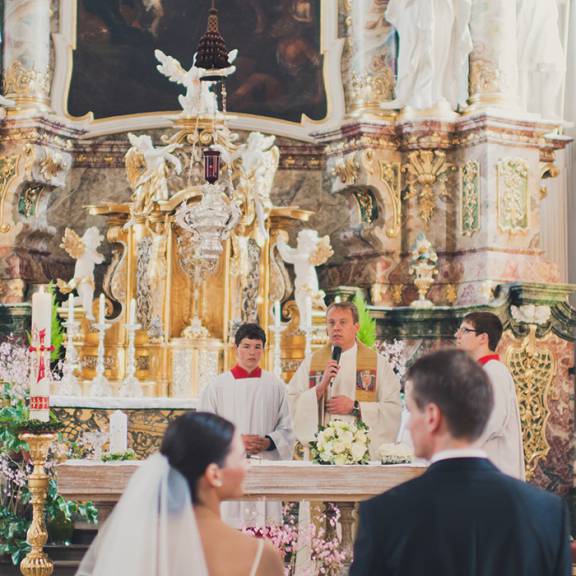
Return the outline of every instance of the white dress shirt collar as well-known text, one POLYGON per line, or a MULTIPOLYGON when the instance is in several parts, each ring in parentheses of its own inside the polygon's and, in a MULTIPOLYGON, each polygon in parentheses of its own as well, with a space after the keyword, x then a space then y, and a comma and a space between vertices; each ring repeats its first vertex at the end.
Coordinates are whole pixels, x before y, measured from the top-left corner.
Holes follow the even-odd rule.
POLYGON ((453 449, 443 450, 438 452, 433 455, 430 461, 430 464, 443 460, 453 459, 458 458, 487 458, 487 455, 485 451, 477 448, 463 448, 459 449, 453 449))

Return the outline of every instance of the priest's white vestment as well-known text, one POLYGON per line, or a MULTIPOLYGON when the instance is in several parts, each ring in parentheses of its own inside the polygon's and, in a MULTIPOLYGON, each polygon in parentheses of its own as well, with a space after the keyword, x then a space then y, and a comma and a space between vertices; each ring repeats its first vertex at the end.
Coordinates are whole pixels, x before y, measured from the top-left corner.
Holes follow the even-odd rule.
POLYGON ((294 429, 297 439, 303 443, 307 443, 313 440, 320 423, 324 425, 334 419, 353 422, 357 419, 351 415, 332 415, 324 413, 323 422, 320 422, 320 414, 325 401, 336 396, 343 395, 355 400, 359 399, 360 417, 369 428, 370 448, 370 457, 374 460, 379 459, 378 448, 384 443, 394 442, 399 430, 401 413, 400 392, 400 383, 392 368, 385 358, 378 353, 374 401, 362 401, 363 394, 358 384, 357 371, 357 361, 358 347, 356 343, 352 348, 342 353, 339 364, 339 371, 332 384, 326 392, 327 398, 317 399, 315 387, 310 387, 310 374, 313 356, 306 357, 290 381, 288 388, 288 396, 294 423, 294 429))
MULTIPOLYGON (((291 460, 294 442, 291 420, 286 393, 286 385, 272 373, 263 370, 260 377, 252 377, 235 379, 231 371, 221 374, 205 388, 201 396, 199 409, 217 414, 233 422, 240 434, 251 434, 270 437, 276 446, 274 450, 261 452, 256 458, 275 460, 291 460)), ((280 502, 222 502, 221 509, 223 520, 238 528, 250 526, 257 527, 282 522, 282 508, 280 502)))

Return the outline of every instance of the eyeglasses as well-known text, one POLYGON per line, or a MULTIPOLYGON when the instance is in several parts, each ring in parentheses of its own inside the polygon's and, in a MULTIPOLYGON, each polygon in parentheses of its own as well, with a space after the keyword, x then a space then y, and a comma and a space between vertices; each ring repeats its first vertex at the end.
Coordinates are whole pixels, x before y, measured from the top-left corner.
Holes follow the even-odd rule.
POLYGON ((475 333, 479 332, 475 329, 472 329, 464 327, 459 327, 456 333, 465 333, 463 334, 470 333, 475 333))

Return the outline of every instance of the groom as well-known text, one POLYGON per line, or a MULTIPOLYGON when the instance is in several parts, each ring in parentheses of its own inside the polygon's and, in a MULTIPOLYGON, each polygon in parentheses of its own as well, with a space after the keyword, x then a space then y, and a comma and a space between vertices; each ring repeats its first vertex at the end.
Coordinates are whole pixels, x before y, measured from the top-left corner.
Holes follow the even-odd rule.
POLYGON ((567 510, 561 499, 502 473, 487 458, 485 453, 472 445, 484 430, 493 408, 493 390, 486 373, 465 351, 445 350, 419 358, 407 375, 407 405, 410 415, 408 426, 412 438, 416 456, 430 460, 430 468, 421 477, 399 486, 361 505, 359 526, 350 576, 421 576, 427 574, 447 576, 570 576, 571 569, 567 510))

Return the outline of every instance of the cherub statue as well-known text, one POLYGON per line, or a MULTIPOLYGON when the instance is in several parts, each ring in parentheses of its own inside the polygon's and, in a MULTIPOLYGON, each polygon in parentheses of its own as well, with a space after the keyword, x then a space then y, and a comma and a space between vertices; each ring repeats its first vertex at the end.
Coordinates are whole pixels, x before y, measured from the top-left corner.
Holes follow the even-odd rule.
MULTIPOLYGON (((167 56, 161 50, 155 49, 155 56, 160 63, 156 69, 171 81, 186 87, 186 95, 178 95, 178 100, 183 110, 183 115, 189 117, 204 115, 215 115, 218 111, 217 96, 209 90, 210 83, 199 80, 206 71, 195 66, 196 54, 194 54, 193 65, 186 71, 175 57, 167 56)), ((235 72, 236 67, 232 65, 238 55, 238 50, 233 50, 228 53, 229 68, 222 70, 221 74, 224 78, 235 72)))
POLYGON ((253 237, 261 248, 268 237, 266 225, 272 206, 270 195, 274 177, 279 163, 279 147, 274 146, 275 136, 265 136, 258 132, 251 132, 244 144, 231 151, 220 145, 213 145, 214 149, 219 150, 225 163, 230 166, 239 158, 240 162, 240 180, 238 188, 244 195, 244 200, 247 205, 245 213, 255 213, 256 223, 256 229, 253 237))
POLYGON ((169 194, 166 177, 167 173, 167 164, 171 164, 175 169, 177 174, 181 173, 182 167, 181 160, 171 153, 181 145, 173 144, 161 147, 154 147, 151 137, 147 135, 137 136, 129 132, 128 137, 132 146, 128 151, 125 157, 125 163, 129 182, 134 192, 132 198, 133 202, 132 211, 133 215, 149 214, 155 201, 169 199, 169 194))
POLYGON ((296 248, 291 248, 281 238, 276 245, 281 256, 285 262, 293 264, 295 273, 295 298, 300 314, 300 329, 306 331, 312 324, 312 320, 309 316, 314 307, 325 308, 323 291, 319 290, 319 286, 317 274, 315 267, 325 263, 333 254, 328 236, 319 237, 317 231, 309 229, 303 229, 298 234, 296 248))
POLYGON ((58 279, 56 284, 63 295, 76 289, 88 320, 94 320, 92 309, 93 298, 95 286, 94 281, 94 266, 103 262, 104 256, 97 251, 104 238, 100 233, 97 227, 93 226, 86 230, 81 239, 73 229, 66 228, 61 246, 76 262, 73 279, 68 282, 58 279))

